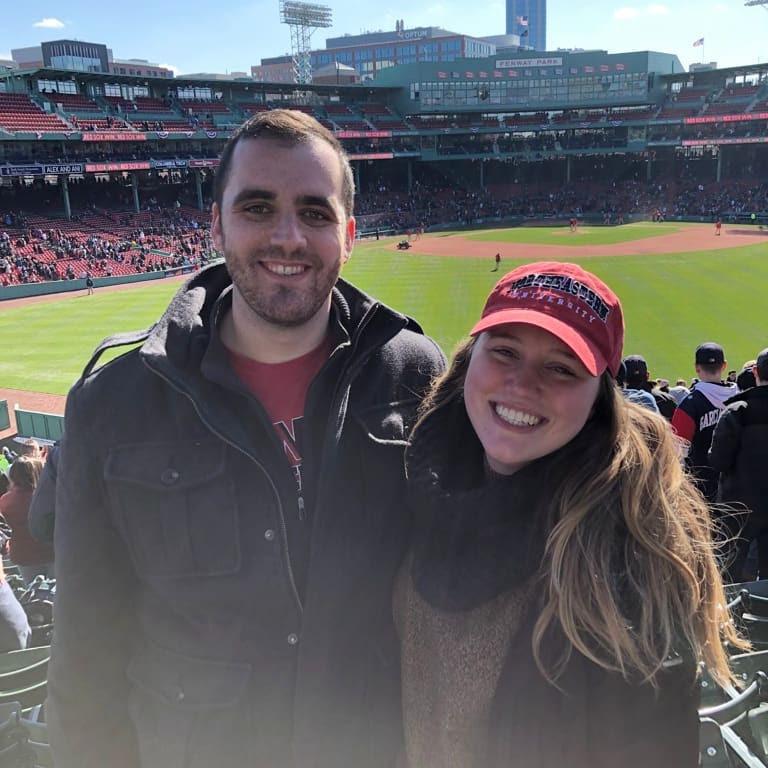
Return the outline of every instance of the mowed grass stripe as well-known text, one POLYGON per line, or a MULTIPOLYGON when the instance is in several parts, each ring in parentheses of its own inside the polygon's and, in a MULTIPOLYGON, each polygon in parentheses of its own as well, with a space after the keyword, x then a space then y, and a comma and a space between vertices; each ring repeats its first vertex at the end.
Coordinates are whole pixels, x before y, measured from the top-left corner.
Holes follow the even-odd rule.
MULTIPOLYGON (((583 259, 583 266, 601 276, 620 296, 625 308, 627 331, 625 352, 645 354, 653 375, 672 378, 693 376, 693 349, 705 339, 722 342, 733 369, 768 345, 768 334, 762 316, 764 286, 768 284, 768 244, 689 254, 627 256, 583 259)), ((178 283, 155 283, 145 288, 73 298, 3 311, 0 304, 0 331, 3 341, 0 354, 0 386, 64 394, 76 379, 95 346, 110 333, 147 327, 158 318, 178 287, 178 283)), ((395 252, 375 243, 359 244, 343 275, 386 303, 416 318, 448 353, 477 320, 487 293, 501 274, 491 272, 486 260, 451 258, 395 252)), ((519 263, 506 258, 502 268, 509 270, 519 263)))
POLYGON ((78 377, 94 349, 103 338, 114 333, 139 329, 149 326, 161 315, 170 298, 179 287, 178 283, 164 282, 130 290, 115 292, 97 292, 92 296, 68 296, 60 301, 31 304, 5 311, 0 307, 0 336, 3 340, 0 356, 0 387, 65 394, 78 377))
POLYGON ((485 242, 572 246, 610 245, 672 234, 679 231, 679 227, 665 224, 640 223, 611 227, 599 227, 579 226, 575 232, 571 232, 568 225, 557 227, 525 227, 489 230, 466 235, 469 240, 485 242))

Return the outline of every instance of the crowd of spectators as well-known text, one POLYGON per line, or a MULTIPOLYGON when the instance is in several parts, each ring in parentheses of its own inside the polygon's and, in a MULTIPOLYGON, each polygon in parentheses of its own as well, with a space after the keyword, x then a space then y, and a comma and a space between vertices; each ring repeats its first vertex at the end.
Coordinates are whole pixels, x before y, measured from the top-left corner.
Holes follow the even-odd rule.
POLYGON ((414 180, 411 192, 395 189, 384 183, 356 198, 356 211, 361 229, 406 229, 451 224, 471 225, 491 219, 513 217, 564 217, 594 215, 612 223, 629 216, 653 217, 657 212, 661 218, 693 216, 713 219, 768 211, 768 182, 701 183, 695 180, 674 182, 625 180, 600 183, 590 182, 490 185, 483 189, 471 189, 461 184, 451 184, 444 180, 414 180))
POLYGON ((68 280, 197 267, 206 261, 211 251, 207 218, 180 206, 167 209, 150 204, 150 209, 139 214, 101 210, 91 210, 77 214, 73 222, 40 221, 38 217, 28 217, 22 212, 6 212, 0 219, 0 284, 9 285, 58 280, 68 280))
MULTIPOLYGON (((645 181, 643 163, 638 163, 621 178, 611 172, 610 159, 598 159, 574 164, 574 181, 565 184, 554 175, 535 181, 517 177, 525 166, 511 166, 507 174, 512 181, 500 183, 497 174, 483 188, 458 174, 452 179, 434 169, 421 169, 413 177, 410 192, 403 182, 384 178, 365 185, 354 203, 360 232, 381 230, 407 231, 449 225, 470 225, 506 218, 564 218, 592 216, 605 223, 615 223, 638 217, 660 220, 687 216, 713 219, 768 212, 768 182, 753 179, 716 183, 701 176, 701 163, 681 160, 676 169, 677 178, 668 175, 659 180, 645 181), (600 176, 614 180, 598 182, 600 176)), ((193 209, 194 185, 186 170, 180 183, 171 183, 170 177, 158 181, 151 190, 141 192, 142 214, 128 214, 133 202, 133 190, 122 180, 111 181, 93 176, 71 181, 69 190, 74 212, 70 223, 43 214, 60 205, 56 186, 38 184, 16 190, 5 200, 17 202, 17 206, 4 212, 0 198, 0 283, 10 284, 111 275, 167 269, 198 264, 212 251, 206 224, 209 216, 193 209)), ((204 194, 209 201, 211 176, 205 177, 204 194)))

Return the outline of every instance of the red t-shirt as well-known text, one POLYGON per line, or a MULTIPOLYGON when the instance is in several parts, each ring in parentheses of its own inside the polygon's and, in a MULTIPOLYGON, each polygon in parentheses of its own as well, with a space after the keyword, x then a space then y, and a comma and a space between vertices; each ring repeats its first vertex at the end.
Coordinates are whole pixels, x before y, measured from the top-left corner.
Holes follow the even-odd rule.
POLYGON ((283 445, 287 459, 295 475, 299 497, 303 490, 301 470, 303 437, 303 418, 307 393, 312 382, 330 355, 332 340, 330 334, 316 349, 296 359, 274 364, 258 362, 228 349, 231 365, 239 378, 264 407, 283 445))

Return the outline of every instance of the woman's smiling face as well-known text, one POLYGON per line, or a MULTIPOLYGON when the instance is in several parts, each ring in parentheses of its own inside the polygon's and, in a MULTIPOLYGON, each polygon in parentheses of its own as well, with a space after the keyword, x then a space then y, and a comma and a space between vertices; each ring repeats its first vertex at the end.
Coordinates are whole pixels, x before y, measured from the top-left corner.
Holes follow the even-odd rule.
POLYGON ((549 332, 528 324, 510 323, 482 333, 473 348, 464 386, 464 398, 468 416, 483 446, 490 469, 501 474, 512 474, 532 461, 552 453, 570 441, 580 432, 590 415, 599 391, 600 377, 591 375, 570 348, 549 332))

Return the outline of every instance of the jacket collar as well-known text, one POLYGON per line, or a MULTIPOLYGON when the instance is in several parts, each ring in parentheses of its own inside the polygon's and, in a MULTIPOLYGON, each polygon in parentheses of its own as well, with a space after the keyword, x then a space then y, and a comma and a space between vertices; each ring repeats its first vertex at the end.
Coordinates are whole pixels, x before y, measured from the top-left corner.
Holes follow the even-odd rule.
MULTIPOLYGON (((224 264, 218 263, 202 270, 181 288, 151 332, 140 350, 141 357, 148 366, 172 382, 181 383, 199 375, 203 367, 203 362, 216 332, 217 321, 228 308, 231 301, 231 280, 224 264)), ((405 327, 422 333, 416 321, 381 304, 346 281, 339 279, 333 290, 332 303, 333 318, 355 349, 356 356, 364 356, 393 337, 405 327)))
POLYGON ((763 385, 759 386, 755 386, 740 392, 727 399, 724 403, 726 406, 732 403, 741 401, 748 402, 755 400, 768 399, 768 385, 763 385))

